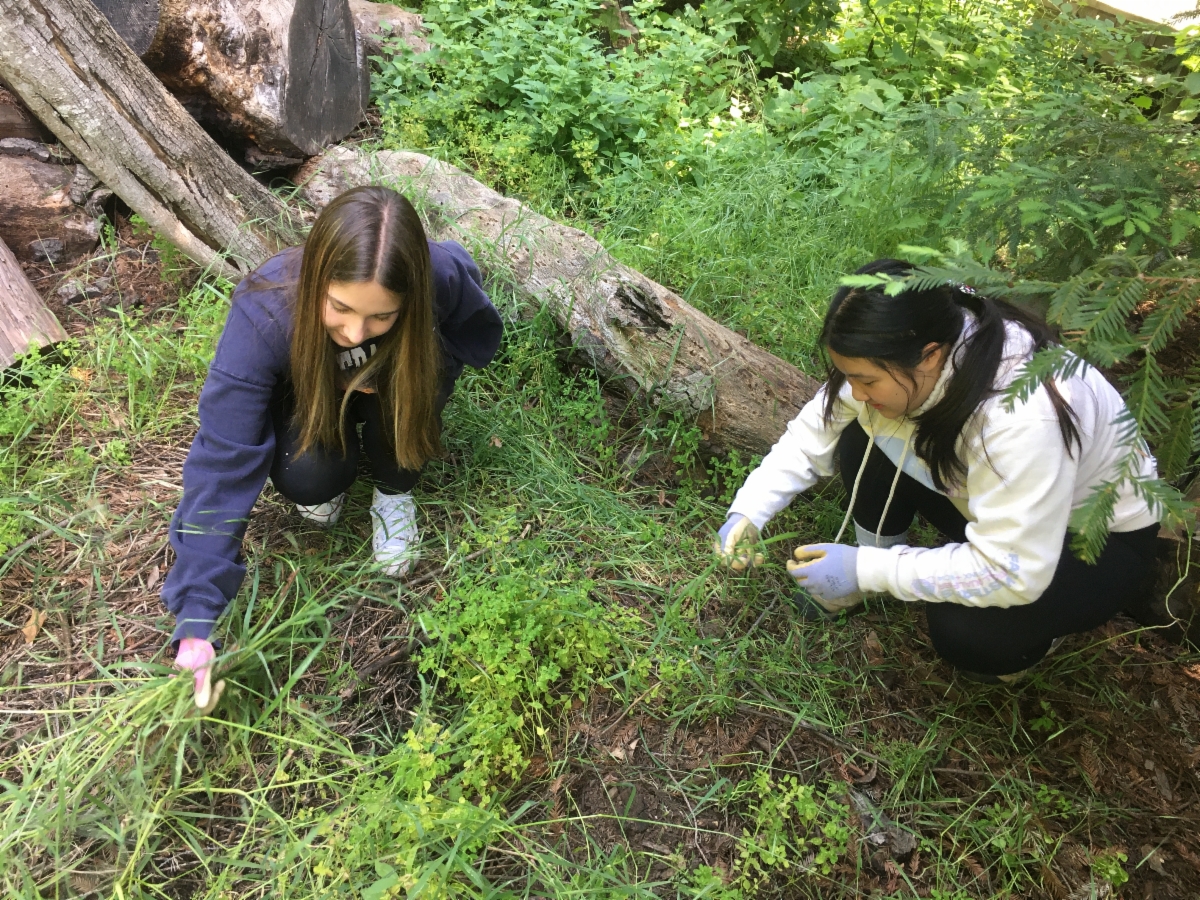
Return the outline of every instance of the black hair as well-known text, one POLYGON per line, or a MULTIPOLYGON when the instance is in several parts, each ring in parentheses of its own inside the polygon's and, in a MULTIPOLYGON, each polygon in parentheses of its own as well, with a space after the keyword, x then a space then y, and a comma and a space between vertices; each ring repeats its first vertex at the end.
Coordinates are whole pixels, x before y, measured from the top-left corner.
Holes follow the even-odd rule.
MULTIPOLYGON (((954 367, 943 396, 933 407, 915 417, 914 451, 929 467, 934 485, 939 490, 966 477, 967 467, 957 452, 957 439, 982 402, 997 393, 993 382, 1002 359, 1006 335, 1005 321, 1014 321, 1030 333, 1036 351, 1056 342, 1057 334, 1043 322, 1011 304, 981 295, 966 286, 947 284, 921 289, 906 287, 889 297, 884 284, 867 287, 838 287, 826 315, 820 339, 821 345, 845 357, 865 359, 894 375, 898 372, 912 382, 911 372, 928 355, 925 349, 931 342, 947 350, 947 364, 954 367), (975 317, 976 325, 956 357, 952 351, 963 330, 967 310, 975 317)), ((1074 412, 1050 379, 1044 382, 1057 415, 1060 432, 1068 453, 1081 443, 1074 412)), ((880 259, 859 268, 855 274, 880 276, 903 281, 913 273, 913 265, 902 260, 880 259)), ((826 424, 830 423, 846 375, 830 364, 824 410, 826 424)))

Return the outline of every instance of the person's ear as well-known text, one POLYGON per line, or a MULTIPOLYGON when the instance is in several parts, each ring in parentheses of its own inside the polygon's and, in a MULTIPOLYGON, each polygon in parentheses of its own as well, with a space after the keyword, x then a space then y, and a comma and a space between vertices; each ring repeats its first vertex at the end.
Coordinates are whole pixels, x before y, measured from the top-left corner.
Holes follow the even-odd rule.
POLYGON ((922 358, 916 368, 925 373, 932 373, 940 370, 948 355, 948 345, 931 342, 925 345, 922 350, 922 358))

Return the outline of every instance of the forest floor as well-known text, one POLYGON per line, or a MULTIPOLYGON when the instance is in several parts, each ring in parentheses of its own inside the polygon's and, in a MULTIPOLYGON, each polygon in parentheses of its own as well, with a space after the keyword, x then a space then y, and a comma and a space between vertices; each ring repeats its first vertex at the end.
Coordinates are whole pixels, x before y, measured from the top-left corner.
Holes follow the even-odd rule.
POLYGON ((1122 617, 1065 645, 1016 687, 967 683, 933 654, 920 608, 882 601, 834 624, 808 624, 791 613, 781 561, 792 540, 829 535, 841 514, 837 484, 797 501, 775 526, 772 565, 751 577, 729 576, 709 564, 712 533, 746 466, 697 455, 694 432, 600 391, 571 361, 544 320, 514 321, 495 365, 463 379, 447 414, 447 448, 418 489, 427 555, 400 586, 371 569, 365 488, 356 488, 345 520, 330 532, 310 528, 267 488, 245 538, 249 576, 223 630, 222 675, 231 685, 211 720, 197 721, 169 667, 169 620, 157 597, 172 557, 165 535, 195 424, 195 399, 223 314, 225 295, 123 223, 87 275, 114 279, 104 295, 66 306, 53 292, 65 274, 29 270, 79 345, 65 364, 40 363, 8 391, 2 456, 10 506, 24 525, 0 560, 0 878, 9 897, 420 896, 832 896, 1189 898, 1200 891, 1200 655, 1122 617))

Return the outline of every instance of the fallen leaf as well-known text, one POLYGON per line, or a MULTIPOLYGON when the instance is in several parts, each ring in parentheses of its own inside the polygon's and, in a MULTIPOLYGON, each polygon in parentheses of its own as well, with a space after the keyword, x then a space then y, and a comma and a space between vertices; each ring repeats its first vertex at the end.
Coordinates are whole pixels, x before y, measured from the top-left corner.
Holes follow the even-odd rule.
POLYGON ((32 609, 26 624, 21 630, 24 636, 26 644, 32 644, 46 620, 47 616, 45 612, 36 609, 32 609))
POLYGON ((1169 778, 1166 772, 1161 768, 1156 768, 1154 772, 1154 780, 1159 791, 1166 801, 1173 801, 1174 797, 1169 778))
POLYGON ((863 645, 864 650, 869 662, 873 665, 877 665, 883 662, 885 655, 884 647, 880 641, 876 632, 871 629, 864 640, 863 645))
POLYGON ((160 567, 156 564, 150 570, 147 580, 147 590, 152 591, 157 584, 161 576, 160 567))
POLYGON ((867 771, 863 772, 861 770, 859 775, 854 776, 853 781, 858 784, 868 784, 875 780, 877 776, 877 763, 873 761, 867 771))
POLYGON ((1147 843, 1140 848, 1142 854, 1145 862, 1153 871, 1162 876, 1166 876, 1164 865, 1166 858, 1161 849, 1157 849, 1147 843))

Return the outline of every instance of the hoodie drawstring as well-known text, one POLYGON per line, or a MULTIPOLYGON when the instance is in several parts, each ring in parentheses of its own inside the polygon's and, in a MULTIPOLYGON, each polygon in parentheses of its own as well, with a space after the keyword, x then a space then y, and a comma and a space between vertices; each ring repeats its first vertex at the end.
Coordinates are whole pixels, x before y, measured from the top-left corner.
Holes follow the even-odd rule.
MULTIPOLYGON (((850 500, 846 514, 833 543, 839 543, 852 517, 861 480, 866 468, 870 453, 874 445, 874 433, 870 412, 868 412, 868 428, 867 433, 868 443, 859 468, 854 480, 850 500)), ((876 534, 882 534, 882 528, 892 502, 909 448, 909 440, 907 436, 903 443, 902 450, 883 510, 882 514, 876 527, 876 534)))

